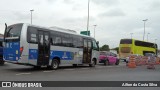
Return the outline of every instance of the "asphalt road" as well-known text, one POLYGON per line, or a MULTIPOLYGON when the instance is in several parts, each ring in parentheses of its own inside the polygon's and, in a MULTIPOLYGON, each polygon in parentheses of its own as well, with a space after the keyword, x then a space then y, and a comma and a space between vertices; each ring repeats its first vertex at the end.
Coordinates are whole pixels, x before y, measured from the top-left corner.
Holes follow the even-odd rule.
POLYGON ((133 69, 126 67, 124 62, 123 62, 119 64, 121 65, 116 66, 116 65, 105 66, 102 64, 96 65, 96 67, 81 66, 77 67, 76 68, 71 66, 61 67, 57 70, 48 70, 45 67, 39 70, 34 69, 32 66, 26 66, 13 64, 9 63, 5 63, 5 65, 1 66, 0 67, 0 80, 3 81, 1 80, 7 81, 5 80, 20 81, 26 80, 28 81, 32 80, 37 81, 158 81, 156 80, 160 81, 160 65, 156 65, 156 69, 154 70, 150 70, 145 67, 147 66, 138 66, 138 67, 133 69))
MULTIPOLYGON (((123 62, 121 62, 119 66, 113 65, 105 66, 102 64, 96 65, 96 67, 81 66, 75 67, 69 66, 65 66, 61 67, 57 70, 47 70, 47 68, 43 67, 42 69, 38 70, 35 69, 31 66, 26 66, 13 64, 9 63, 5 63, 5 65, 1 66, 0 67, 0 81, 160 81, 160 65, 155 65, 156 69, 152 70, 146 68, 146 66, 139 66, 133 69, 126 67, 125 63, 123 62)), ((99 88, 91 88, 93 90, 99 90, 99 88)), ((57 90, 65 90, 62 88, 57 88, 57 90)), ((113 88, 108 87, 107 90, 110 90, 113 89, 113 88)), ((68 90, 75 90, 75 88, 71 88, 68 90)), ((100 88, 102 90, 106 90, 106 89, 107 88, 100 88)), ((82 90, 81 87, 80 89, 76 89, 78 90, 82 90)), ((85 89, 88 90, 87 88, 83 88, 83 90, 85 89)), ((136 90, 134 89, 132 88, 132 90, 136 90)), ((118 89, 119 88, 114 88, 116 89, 118 89)), ((156 88, 153 89, 156 90, 156 88)), ((145 87, 144 89, 146 90, 145 87)), ((149 90, 152 88, 148 89, 149 90)))

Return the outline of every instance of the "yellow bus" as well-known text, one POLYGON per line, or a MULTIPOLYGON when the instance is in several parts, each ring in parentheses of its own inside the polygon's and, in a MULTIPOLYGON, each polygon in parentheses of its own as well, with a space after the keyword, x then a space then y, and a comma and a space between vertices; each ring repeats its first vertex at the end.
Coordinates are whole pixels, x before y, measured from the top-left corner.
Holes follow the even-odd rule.
POLYGON ((122 39, 120 40, 119 49, 119 57, 120 59, 124 59, 125 61, 126 57, 127 57, 131 54, 135 54, 142 55, 142 56, 146 54, 144 53, 153 53, 157 55, 157 45, 158 44, 154 43, 143 41, 132 39, 122 39))

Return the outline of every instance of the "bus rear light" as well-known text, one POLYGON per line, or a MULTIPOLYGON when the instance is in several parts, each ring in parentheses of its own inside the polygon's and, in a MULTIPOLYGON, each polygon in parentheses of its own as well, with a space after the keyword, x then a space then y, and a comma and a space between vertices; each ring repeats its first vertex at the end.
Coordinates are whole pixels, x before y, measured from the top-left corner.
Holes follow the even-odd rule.
POLYGON ((23 47, 20 47, 20 57, 23 51, 23 47))

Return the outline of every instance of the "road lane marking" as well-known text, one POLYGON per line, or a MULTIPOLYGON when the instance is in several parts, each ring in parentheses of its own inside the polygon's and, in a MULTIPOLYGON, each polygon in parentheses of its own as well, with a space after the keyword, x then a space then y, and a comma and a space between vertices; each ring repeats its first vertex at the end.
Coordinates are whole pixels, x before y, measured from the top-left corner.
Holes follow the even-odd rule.
POLYGON ((52 72, 53 71, 42 71, 46 73, 52 72))
POLYGON ((98 68, 105 68, 105 66, 101 66, 99 67, 95 67, 98 68))
POLYGON ((76 69, 63 69, 66 70, 71 71, 76 69))
POLYGON ((17 73, 19 74, 15 74, 18 75, 28 75, 32 73, 17 73))
POLYGON ((90 69, 91 68, 80 68, 84 70, 90 69))

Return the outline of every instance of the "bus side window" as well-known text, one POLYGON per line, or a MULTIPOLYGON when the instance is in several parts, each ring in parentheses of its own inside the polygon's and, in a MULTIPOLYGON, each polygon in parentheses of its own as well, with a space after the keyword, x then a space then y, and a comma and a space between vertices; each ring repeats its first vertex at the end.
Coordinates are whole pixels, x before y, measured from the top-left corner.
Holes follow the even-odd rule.
POLYGON ((61 37, 57 36, 55 38, 55 45, 57 45, 61 46, 62 45, 61 41, 61 37))
POLYGON ((27 37, 27 41, 30 43, 37 43, 38 42, 37 39, 38 41, 37 36, 37 29, 33 27, 30 27, 29 25, 28 30, 28 31, 27 35, 28 33, 27 37))
POLYGON ((83 38, 82 37, 78 37, 78 43, 77 47, 79 48, 83 48, 83 38))
POLYGON ((78 44, 78 39, 75 37, 73 37, 73 47, 77 48, 78 44))
POLYGON ((30 42, 35 43, 37 42, 37 35, 35 34, 31 34, 30 37, 30 42))
POLYGON ((73 47, 73 39, 70 34, 67 34, 63 33, 62 38, 62 45, 66 47, 73 47))

